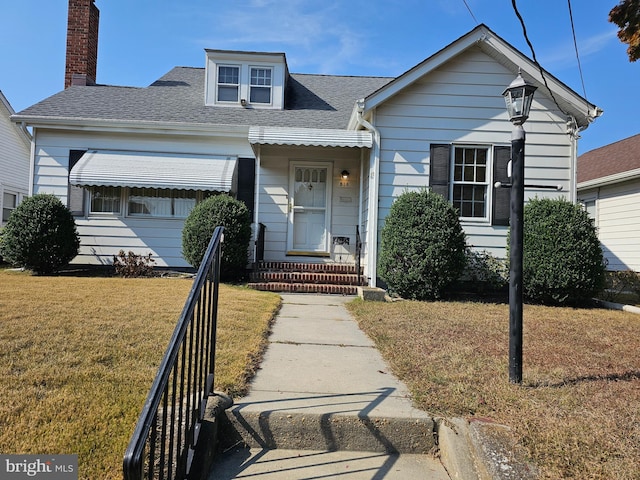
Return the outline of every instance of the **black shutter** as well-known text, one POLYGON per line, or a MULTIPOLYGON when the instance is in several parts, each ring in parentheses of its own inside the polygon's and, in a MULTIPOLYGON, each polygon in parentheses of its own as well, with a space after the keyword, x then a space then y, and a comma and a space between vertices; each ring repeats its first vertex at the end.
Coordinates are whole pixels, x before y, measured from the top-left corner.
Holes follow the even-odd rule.
MULTIPOLYGON (((68 206, 73 216, 85 216, 85 190, 82 186, 72 185, 69 182, 68 187, 68 206)), ((87 150, 70 150, 69 155, 69 173, 86 151, 87 150)))
MULTIPOLYGON (((508 226, 510 215, 510 194, 511 190, 508 188, 497 188, 493 187, 493 206, 492 225, 499 226, 508 226)), ((508 164, 511 154, 511 147, 503 146, 494 146, 493 172, 494 182, 511 183, 507 173, 508 164)))
POLYGON ((250 217, 253 222, 255 195, 255 159, 251 158, 238 158, 238 172, 237 195, 237 199, 245 203, 250 213, 250 217))
POLYGON ((449 200, 450 166, 450 145, 446 144, 431 144, 430 149, 430 178, 429 183, 432 191, 441 195, 446 199, 449 200))

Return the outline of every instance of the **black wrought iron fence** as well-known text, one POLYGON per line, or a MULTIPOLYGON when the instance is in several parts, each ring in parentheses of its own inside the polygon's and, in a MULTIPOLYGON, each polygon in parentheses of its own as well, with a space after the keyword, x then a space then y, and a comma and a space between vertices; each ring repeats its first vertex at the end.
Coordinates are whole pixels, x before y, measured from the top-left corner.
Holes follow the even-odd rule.
POLYGON ((363 285, 362 279, 361 268, 362 246, 362 242, 359 230, 359 226, 356 224, 356 233, 355 258, 356 262, 357 282, 358 285, 363 285))
POLYGON ((153 383, 124 457, 123 472, 125 480, 156 479, 160 480, 185 479, 189 478, 203 420, 208 396, 212 393, 215 368, 215 352, 221 247, 223 239, 223 227, 216 227, 177 325, 153 383))

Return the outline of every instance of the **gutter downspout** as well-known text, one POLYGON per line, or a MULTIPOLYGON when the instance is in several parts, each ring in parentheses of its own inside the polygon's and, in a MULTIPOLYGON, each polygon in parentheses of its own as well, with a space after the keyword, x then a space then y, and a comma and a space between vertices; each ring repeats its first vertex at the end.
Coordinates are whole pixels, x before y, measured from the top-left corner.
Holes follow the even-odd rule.
POLYGON ((33 127, 32 136, 31 135, 30 162, 29 181, 28 196, 34 196, 34 187, 35 165, 36 139, 36 127, 33 127))
POLYGON ((260 201, 259 196, 260 190, 261 168, 261 149, 259 144, 254 152, 256 155, 255 175, 254 208, 253 254, 253 260, 257 265, 257 242, 260 228, 259 225, 259 209, 260 201))
POLYGON ((577 139, 580 138, 579 132, 581 131, 577 124, 576 118, 571 117, 568 127, 568 131, 571 141, 571 150, 570 154, 571 160, 571 184, 569 201, 572 203, 576 203, 577 199, 577 139))
POLYGON ((357 123, 369 131, 374 134, 373 148, 370 155, 369 172, 369 184, 367 228, 367 274, 369 278, 369 286, 375 287, 377 279, 377 250, 378 246, 377 237, 378 224, 377 220, 378 216, 379 165, 380 149, 380 133, 373 125, 363 118, 365 103, 364 99, 357 100, 357 123))

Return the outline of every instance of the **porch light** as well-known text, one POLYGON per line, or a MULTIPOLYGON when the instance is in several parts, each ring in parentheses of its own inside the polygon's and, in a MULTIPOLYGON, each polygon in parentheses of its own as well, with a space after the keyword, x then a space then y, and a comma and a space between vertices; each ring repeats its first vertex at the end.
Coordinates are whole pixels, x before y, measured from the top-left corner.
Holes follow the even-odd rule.
POLYGON ((510 121, 515 125, 521 125, 528 119, 534 93, 537 88, 524 80, 519 71, 517 76, 505 90, 502 95, 504 96, 507 110, 510 121))
POLYGON ((350 174, 348 170, 343 170, 341 173, 341 178, 345 180, 347 180, 348 179, 350 174))

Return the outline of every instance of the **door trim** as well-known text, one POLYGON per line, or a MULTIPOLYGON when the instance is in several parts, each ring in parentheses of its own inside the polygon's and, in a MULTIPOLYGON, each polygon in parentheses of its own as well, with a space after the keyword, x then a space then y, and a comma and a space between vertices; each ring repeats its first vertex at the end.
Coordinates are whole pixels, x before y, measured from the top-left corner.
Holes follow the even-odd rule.
POLYGON ((296 160, 289 163, 289 193, 287 201, 287 245, 286 256, 303 256, 326 257, 330 257, 331 218, 332 197, 333 183, 333 162, 323 161, 306 161, 296 160), (295 186, 295 171, 296 167, 300 167, 311 168, 315 167, 327 169, 325 216, 325 238, 324 245, 322 250, 297 250, 293 248, 294 218, 294 198, 293 194, 295 186))

